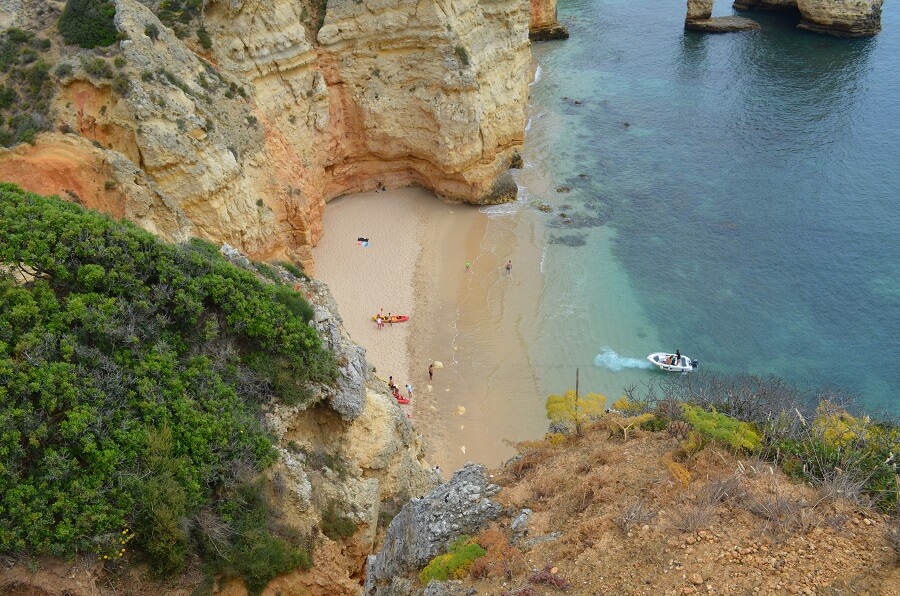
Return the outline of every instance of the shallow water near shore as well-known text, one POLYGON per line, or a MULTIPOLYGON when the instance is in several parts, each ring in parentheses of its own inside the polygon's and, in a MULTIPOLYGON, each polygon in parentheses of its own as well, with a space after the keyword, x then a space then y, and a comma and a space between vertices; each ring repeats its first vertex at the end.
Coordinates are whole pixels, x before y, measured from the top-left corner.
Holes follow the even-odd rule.
MULTIPOLYGON (((541 79, 531 87, 531 116, 525 150, 526 168, 517 177, 529 198, 554 208, 540 217, 547 230, 542 325, 534 362, 546 392, 574 385, 574 366, 581 365, 582 390, 597 390, 614 399, 625 385, 658 379, 658 371, 641 369, 647 352, 677 348, 716 372, 775 374, 802 386, 828 386, 859 395, 867 409, 900 415, 900 373, 886 361, 900 352, 900 106, 900 20, 893 5, 885 5, 882 34, 872 39, 837 39, 795 30, 796 17, 758 12, 746 14, 763 24, 760 32, 711 36, 682 31, 684 4, 635 3, 624 0, 562 0, 558 16, 571 30, 570 40, 533 45, 541 79)), ((732 9, 718 6, 715 14, 730 14, 732 9)))

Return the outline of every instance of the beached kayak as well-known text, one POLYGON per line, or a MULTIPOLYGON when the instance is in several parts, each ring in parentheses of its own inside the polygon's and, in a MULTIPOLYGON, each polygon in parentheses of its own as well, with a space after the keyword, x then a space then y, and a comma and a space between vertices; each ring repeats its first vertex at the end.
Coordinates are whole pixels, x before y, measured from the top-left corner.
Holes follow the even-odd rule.
MULTIPOLYGON (((383 317, 383 321, 386 323, 398 323, 405 322, 409 320, 409 316, 403 315, 393 315, 389 318, 386 316, 383 317)), ((378 316, 377 314, 372 316, 372 320, 375 321, 378 316)))

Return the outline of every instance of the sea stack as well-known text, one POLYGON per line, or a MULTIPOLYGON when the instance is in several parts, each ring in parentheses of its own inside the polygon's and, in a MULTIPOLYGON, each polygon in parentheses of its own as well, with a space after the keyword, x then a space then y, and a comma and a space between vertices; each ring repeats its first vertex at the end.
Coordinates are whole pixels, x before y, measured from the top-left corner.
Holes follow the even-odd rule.
POLYGON ((687 0, 687 14, 685 20, 685 29, 711 33, 723 33, 759 29, 759 24, 751 19, 737 16, 712 17, 713 0, 687 0))
POLYGON ((764 10, 784 12, 798 12, 802 19, 797 27, 819 33, 842 37, 859 37, 875 35, 881 31, 881 11, 883 0, 735 0, 732 7, 736 10, 764 10))
POLYGON ((797 0, 797 5, 802 16, 802 20, 798 28, 841 37, 861 37, 875 35, 881 31, 881 13, 883 0, 797 0))
POLYGON ((529 38, 533 41, 543 41, 559 39, 565 39, 569 37, 568 29, 563 25, 558 22, 557 11, 557 0, 530 0, 530 15, 529 38))

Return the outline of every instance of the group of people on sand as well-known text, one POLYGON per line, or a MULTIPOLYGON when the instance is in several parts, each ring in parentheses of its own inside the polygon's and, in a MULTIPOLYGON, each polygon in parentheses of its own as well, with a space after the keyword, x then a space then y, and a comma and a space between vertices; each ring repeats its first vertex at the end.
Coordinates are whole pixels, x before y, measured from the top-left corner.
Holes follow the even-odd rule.
MULTIPOLYGON (((389 375, 388 387, 393 397, 399 402, 403 400, 398 387, 393 381, 393 377, 389 375)), ((413 395, 413 388, 409 382, 405 386, 407 393, 406 403, 411 402, 413 395)))
POLYGON ((386 318, 383 313, 383 308, 381 308, 376 318, 376 326, 379 330, 383 328, 385 323, 386 322, 392 325, 393 321, 392 316, 390 312, 388 314, 386 318))
MULTIPOLYGON (((512 264, 511 260, 508 260, 505 266, 505 270, 508 276, 511 272, 512 266, 512 264)), ((471 263, 468 259, 465 262, 465 267, 466 271, 471 271, 471 263)))
MULTIPOLYGON (((393 376, 389 376, 388 383, 388 387, 391 394, 399 403, 407 403, 411 402, 413 395, 413 386, 408 382, 405 386, 408 396, 404 399, 401 394, 398 386, 393 382, 393 376)), ((434 367, 434 363, 430 363, 427 370, 429 379, 429 381, 433 381, 434 367)))

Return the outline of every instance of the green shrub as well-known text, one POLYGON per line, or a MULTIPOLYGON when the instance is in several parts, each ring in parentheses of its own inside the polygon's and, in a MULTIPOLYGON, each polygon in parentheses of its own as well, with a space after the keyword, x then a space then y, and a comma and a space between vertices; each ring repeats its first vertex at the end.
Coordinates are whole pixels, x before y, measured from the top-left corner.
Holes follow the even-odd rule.
POLYGON ((144 32, 146 36, 150 38, 152 42, 158 41, 160 31, 156 24, 151 23, 146 26, 144 32))
POLYGON ((246 491, 236 495, 233 487, 245 484, 241 470, 261 471, 276 457, 260 421, 260 403, 273 399, 311 399, 308 384, 334 382, 337 367, 312 328, 273 298, 273 289, 219 255, 215 247, 197 240, 178 246, 163 243, 147 232, 64 201, 37 196, 0 183, 0 262, 34 271, 34 280, 21 286, 0 275, 0 495, 0 551, 68 556, 80 552, 107 552, 126 526, 136 527, 136 543, 159 573, 175 572, 194 551, 211 560, 221 556, 186 531, 185 522, 210 509, 230 528, 221 549, 225 567, 258 583, 264 572, 253 566, 261 557, 273 573, 309 555, 266 530, 267 509, 246 491))
POLYGON ((6 109, 14 105, 18 99, 18 95, 12 87, 5 87, 0 84, 0 110, 6 109))
POLYGON ((460 45, 455 47, 454 52, 456 56, 460 62, 463 66, 468 66, 470 63, 470 57, 467 49, 463 46, 460 45))
POLYGON ((265 263, 256 263, 256 270, 265 278, 277 283, 281 282, 280 276, 273 266, 265 263))
POLYGON ((115 3, 109 0, 67 0, 65 7, 58 23, 60 33, 67 44, 76 44, 83 48, 107 47, 113 44, 117 39, 117 31, 114 24, 115 10, 115 3))
POLYGON ((120 95, 126 95, 130 92, 131 84, 127 77, 120 74, 116 75, 112 82, 112 88, 120 95))
POLYGON ((310 569, 313 563, 310 542, 295 532, 279 527, 280 536, 271 530, 271 515, 264 494, 262 482, 242 482, 228 489, 217 512, 197 518, 204 550, 211 561, 211 570, 226 577, 239 577, 244 580, 251 595, 261 594, 265 586, 275 577, 297 568, 310 569))
POLYGON ((119 54, 121 55, 116 55, 113 61, 115 66, 118 68, 121 68, 125 66, 127 61, 124 55, 119 54))
POLYGON ((197 36, 200 43, 201 47, 208 50, 212 48, 212 40, 208 32, 202 24, 197 30, 197 36))
POLYGON ((72 65, 68 63, 62 63, 55 68, 55 73, 58 78, 63 79, 73 75, 74 69, 72 65))
POLYGON ((322 514, 322 518, 320 524, 320 528, 323 534, 332 540, 337 540, 349 537, 356 533, 357 529, 357 523, 350 518, 337 513, 335 502, 331 500, 322 514))
POLYGON ((463 535, 451 543, 446 554, 440 555, 431 560, 428 564, 419 574, 419 578, 423 585, 427 585, 431 580, 444 581, 451 579, 461 579, 465 577, 475 560, 486 555, 486 550, 476 543, 470 541, 468 536, 463 535))
POLYGON ((310 280, 309 276, 305 274, 305 273, 300 265, 284 261, 276 263, 281 266, 295 277, 299 279, 310 280))
POLYGON ((314 310, 300 293, 287 286, 281 285, 275 286, 274 299, 285 306, 292 314, 305 321, 311 321, 314 317, 314 310))
POLYGON ((743 450, 748 451, 758 450, 762 445, 762 435, 750 424, 712 410, 708 412, 697 406, 682 404, 682 409, 685 419, 703 440, 714 440, 726 445, 737 451, 743 450))
POLYGON ((668 426, 668 421, 658 416, 654 415, 653 417, 648 419, 641 423, 639 427, 643 430, 654 432, 658 432, 665 431, 668 426))
POLYGON ((99 57, 97 57, 92 59, 83 61, 83 68, 91 77, 109 79, 113 77, 114 71, 107 61, 99 57))

